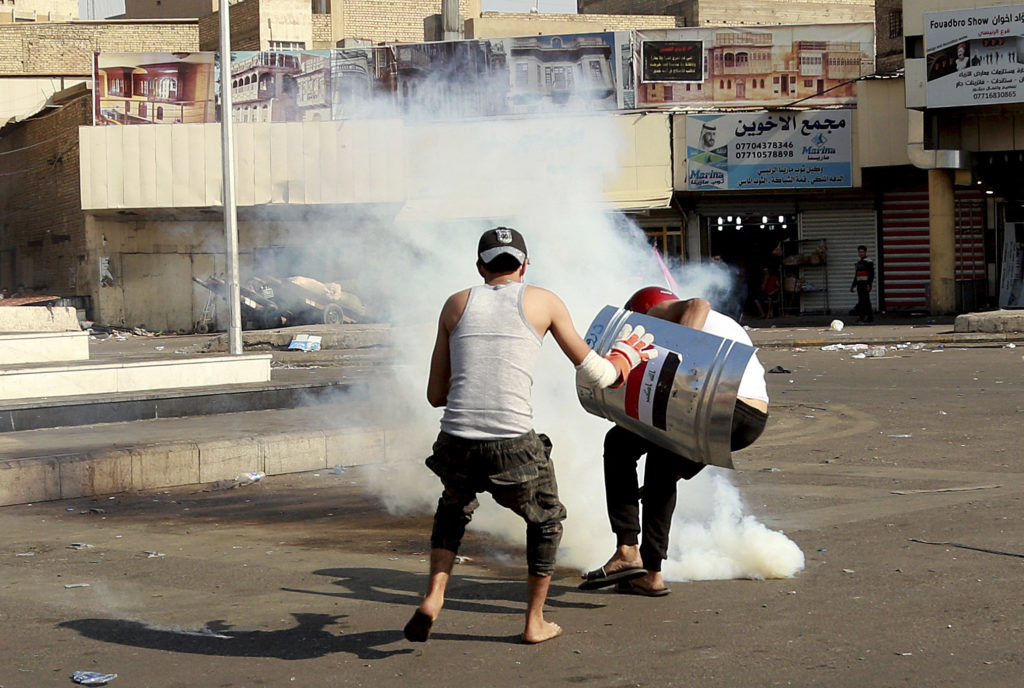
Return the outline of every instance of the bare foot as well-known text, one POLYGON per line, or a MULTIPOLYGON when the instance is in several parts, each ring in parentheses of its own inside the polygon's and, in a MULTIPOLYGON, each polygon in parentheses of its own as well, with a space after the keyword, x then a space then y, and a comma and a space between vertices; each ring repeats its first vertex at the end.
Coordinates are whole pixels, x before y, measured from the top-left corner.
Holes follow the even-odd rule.
POLYGON ((562 634, 563 630, 559 625, 553 622, 543 621, 531 627, 528 625, 522 636, 522 642, 526 644, 537 644, 555 638, 562 634))
POLYGON ((637 546, 619 546, 613 555, 603 567, 606 573, 613 573, 621 570, 635 568, 643 568, 643 563, 637 546))

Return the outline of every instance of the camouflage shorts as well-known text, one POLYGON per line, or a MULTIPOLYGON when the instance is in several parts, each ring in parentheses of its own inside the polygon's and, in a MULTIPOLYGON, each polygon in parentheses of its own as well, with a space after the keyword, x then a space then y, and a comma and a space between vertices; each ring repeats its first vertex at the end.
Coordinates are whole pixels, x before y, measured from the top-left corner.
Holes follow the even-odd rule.
POLYGON ((441 432, 434 444, 432 454, 425 463, 442 481, 444 489, 435 514, 430 546, 457 552, 467 525, 479 503, 476 497, 480 492, 489 492, 497 503, 520 515, 527 522, 527 557, 530 574, 546 576, 553 572, 556 552, 562 533, 562 522, 566 516, 565 508, 559 500, 553 465, 550 458, 551 444, 548 438, 532 431, 522 436, 509 439, 480 441, 461 438, 441 432))

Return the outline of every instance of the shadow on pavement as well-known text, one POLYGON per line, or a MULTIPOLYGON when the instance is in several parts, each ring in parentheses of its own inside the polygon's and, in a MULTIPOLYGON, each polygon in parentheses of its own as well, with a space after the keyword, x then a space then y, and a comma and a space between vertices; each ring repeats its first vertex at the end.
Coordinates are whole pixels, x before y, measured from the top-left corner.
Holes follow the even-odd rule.
MULTIPOLYGON (((90 618, 61 622, 59 626, 74 630, 86 637, 108 643, 187 654, 240 657, 262 657, 292 660, 310 659, 337 653, 349 653, 361 659, 376 660, 413 652, 412 648, 386 650, 380 648, 404 640, 401 628, 348 633, 345 629, 347 616, 311 613, 292 613, 297 625, 280 631, 236 630, 223 620, 211 620, 200 630, 154 626, 140 621, 90 618), (332 625, 341 627, 335 632, 325 630, 332 625)), ((282 588, 283 591, 405 606, 411 612, 418 604, 426 583, 426 572, 419 574, 387 569, 334 568, 317 570, 315 574, 336 579, 331 583, 348 589, 339 592, 282 588)), ((489 614, 522 614, 525 608, 526 581, 512 581, 457 574, 449 586, 445 610, 489 614)), ((603 604, 558 599, 577 588, 553 584, 549 590, 548 605, 552 607, 583 609, 603 608, 603 604)), ((515 643, 520 635, 479 635, 433 633, 431 640, 515 643)))
MULTIPOLYGON (((417 606, 426 587, 427 573, 412 573, 387 569, 347 568, 318 569, 313 574, 335 578, 332 584, 348 589, 342 592, 281 588, 286 591, 407 606, 411 609, 417 606)), ((522 614, 525 608, 526 580, 508 581, 463 574, 456 569, 449 584, 445 598, 445 610, 491 614, 522 614)), ((576 588, 552 583, 546 606, 571 609, 599 609, 605 605, 586 602, 573 602, 559 598, 570 592, 575 592, 576 588)))
POLYGON ((81 619, 63 622, 59 626, 74 630, 87 637, 104 642, 179 653, 218 656, 243 657, 263 657, 296 660, 315 658, 339 652, 350 653, 362 659, 380 659, 413 652, 411 648, 384 650, 377 648, 403 640, 401 629, 337 634, 326 631, 325 626, 336 624, 344 615, 334 616, 325 614, 293 613, 298 625, 289 629, 273 631, 249 631, 233 630, 221 620, 210 621, 202 632, 168 628, 154 627, 141 622, 115 619, 81 619))

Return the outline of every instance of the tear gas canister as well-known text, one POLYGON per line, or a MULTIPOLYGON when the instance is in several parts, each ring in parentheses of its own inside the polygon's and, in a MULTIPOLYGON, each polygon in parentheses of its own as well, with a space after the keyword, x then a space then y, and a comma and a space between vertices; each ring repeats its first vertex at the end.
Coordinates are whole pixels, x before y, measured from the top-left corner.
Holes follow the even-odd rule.
POLYGON ((731 456, 731 426, 739 385, 748 361, 755 351, 754 347, 660 319, 607 305, 588 327, 585 340, 600 356, 607 354, 625 324, 640 326, 654 335, 654 344, 659 356, 636 367, 622 386, 614 389, 577 385, 578 398, 587 412, 607 419, 663 448, 697 462, 729 468, 733 467, 731 456))

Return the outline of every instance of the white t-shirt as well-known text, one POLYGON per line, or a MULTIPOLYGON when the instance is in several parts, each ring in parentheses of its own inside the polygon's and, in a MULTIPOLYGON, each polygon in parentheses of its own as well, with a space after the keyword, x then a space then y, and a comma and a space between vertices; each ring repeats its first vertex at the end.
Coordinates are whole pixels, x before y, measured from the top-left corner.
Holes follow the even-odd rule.
MULTIPOLYGON (((749 360, 739 384, 738 396, 769 402, 765 377, 765 371, 755 352, 749 360)), ((712 309, 708 314, 706 322, 702 330, 710 334, 752 346, 752 341, 748 334, 741 325, 731 318, 712 309)))

